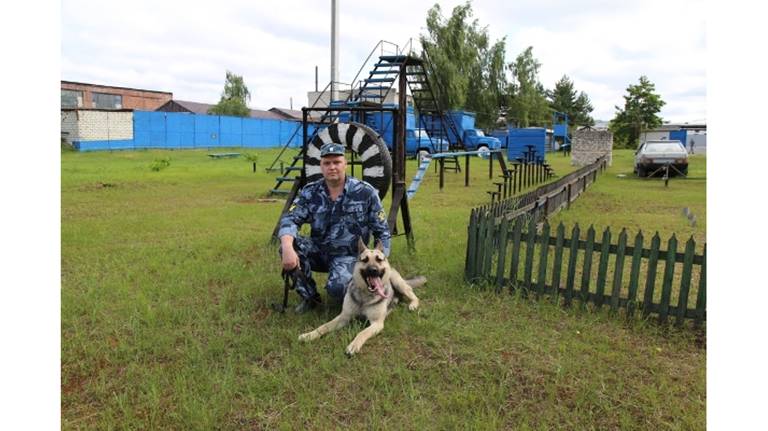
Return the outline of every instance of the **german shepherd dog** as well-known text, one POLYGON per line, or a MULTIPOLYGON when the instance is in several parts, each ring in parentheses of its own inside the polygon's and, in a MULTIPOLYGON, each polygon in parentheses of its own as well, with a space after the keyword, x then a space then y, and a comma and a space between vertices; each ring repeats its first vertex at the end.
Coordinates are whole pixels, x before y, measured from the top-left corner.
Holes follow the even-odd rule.
POLYGON ((335 318, 312 331, 299 336, 299 341, 309 341, 314 340, 330 332, 345 327, 353 317, 364 316, 370 322, 369 326, 360 332, 346 348, 346 355, 352 356, 360 351, 364 343, 383 329, 385 318, 397 303, 398 299, 395 293, 403 296, 409 300, 408 309, 414 311, 419 307, 419 300, 414 294, 412 288, 421 286, 426 282, 426 278, 421 276, 406 280, 394 269, 390 266, 386 257, 381 243, 377 242, 375 249, 368 249, 360 239, 358 245, 359 256, 354 266, 352 279, 349 284, 344 298, 341 313, 335 318))

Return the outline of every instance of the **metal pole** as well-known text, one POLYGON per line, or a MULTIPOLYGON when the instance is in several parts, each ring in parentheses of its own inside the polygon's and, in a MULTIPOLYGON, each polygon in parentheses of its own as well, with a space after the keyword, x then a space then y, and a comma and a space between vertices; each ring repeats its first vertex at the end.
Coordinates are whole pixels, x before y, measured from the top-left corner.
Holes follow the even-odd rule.
POLYGON ((493 179, 493 159, 494 153, 490 152, 489 155, 489 163, 490 161, 489 168, 489 179, 493 179))
POLYGON ((337 84, 339 81, 339 71, 338 67, 339 59, 338 38, 339 26, 339 15, 338 0, 332 0, 331 3, 331 82, 331 101, 339 100, 337 84))
POLYGON ((467 153, 467 155, 465 155, 465 187, 469 187, 469 175, 470 157, 467 153))
POLYGON ((439 160, 439 190, 443 191, 442 190, 444 186, 444 158, 441 157, 439 160))

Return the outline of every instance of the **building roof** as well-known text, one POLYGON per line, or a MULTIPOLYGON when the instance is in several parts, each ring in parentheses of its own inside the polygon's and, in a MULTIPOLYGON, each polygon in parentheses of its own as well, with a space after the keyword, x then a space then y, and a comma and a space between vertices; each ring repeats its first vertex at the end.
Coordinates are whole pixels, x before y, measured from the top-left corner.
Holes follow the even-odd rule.
MULTIPOLYGON (((274 107, 268 110, 277 114, 283 116, 284 119, 294 120, 298 121, 302 121, 303 117, 301 110, 297 110, 282 108, 274 107)), ((321 116, 316 113, 309 113, 308 118, 309 121, 319 121, 321 116)))
POLYGON ((285 117, 289 119, 293 119, 301 121, 302 119, 302 112, 299 110, 280 108, 274 107, 269 109, 269 111, 285 117))
POLYGON ((163 94, 172 95, 172 92, 161 91, 155 90, 142 89, 138 88, 107 85, 88 83, 61 80, 61 84, 81 85, 86 86, 118 89, 138 91, 145 92, 149 92, 163 94))
MULTIPOLYGON (((196 102, 184 101, 175 99, 167 103, 174 103, 183 108, 189 112, 197 114, 208 114, 209 109, 216 105, 196 102)), ((284 120, 287 118, 274 112, 254 109, 250 109, 250 117, 253 118, 267 119, 284 120)), ((157 109, 161 110, 162 107, 157 109)))
POLYGON ((706 130, 706 123, 690 123, 686 122, 682 123, 665 123, 658 127, 647 131, 656 132, 662 132, 674 130, 679 130, 683 129, 690 130, 706 130))

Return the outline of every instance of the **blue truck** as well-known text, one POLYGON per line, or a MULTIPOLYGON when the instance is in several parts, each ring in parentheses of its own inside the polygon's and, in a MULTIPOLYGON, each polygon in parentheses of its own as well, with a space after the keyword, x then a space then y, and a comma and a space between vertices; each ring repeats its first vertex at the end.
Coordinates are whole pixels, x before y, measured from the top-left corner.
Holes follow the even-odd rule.
MULTIPOLYGON (((423 157, 426 154, 433 154, 443 152, 447 152, 449 149, 449 143, 442 139, 429 136, 426 130, 422 129, 406 129, 406 139, 405 146, 407 155, 414 155, 418 154, 423 157)), ((391 144, 387 142, 388 148, 389 146, 391 151, 391 144)))
MULTIPOLYGON (((485 135, 483 131, 475 127, 476 114, 466 111, 450 111, 449 114, 455 125, 463 143, 464 147, 467 151, 475 151, 486 152, 492 150, 497 150, 501 148, 501 141, 494 137, 485 135)), ((433 128, 437 128, 435 122, 442 120, 430 115, 425 115, 423 120, 427 127, 433 128)), ((446 127, 448 130, 448 140, 453 148, 458 144, 458 138, 450 127, 446 127)))
MULTIPOLYGON (((435 137, 430 137, 427 131, 416 127, 416 122, 413 107, 409 106, 406 111, 406 140, 405 145, 406 155, 410 156, 439 153, 444 152, 449 150, 449 143, 443 139, 435 137)), ((380 134, 390 151, 394 150, 392 142, 394 124, 391 112, 377 112, 366 116, 366 125, 372 128, 380 134)), ((339 116, 341 121, 349 121, 350 117, 349 113, 343 113, 339 116)))

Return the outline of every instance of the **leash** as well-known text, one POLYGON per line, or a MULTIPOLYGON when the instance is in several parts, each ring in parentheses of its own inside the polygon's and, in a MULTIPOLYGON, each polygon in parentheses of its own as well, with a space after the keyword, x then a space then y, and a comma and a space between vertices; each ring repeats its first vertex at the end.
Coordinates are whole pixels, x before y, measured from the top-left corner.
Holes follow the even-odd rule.
POLYGON ((274 310, 284 314, 287 307, 288 301, 288 295, 290 290, 295 290, 299 278, 306 284, 306 275, 297 267, 290 270, 283 269, 281 275, 284 281, 284 292, 282 304, 275 303, 271 304, 274 310))

